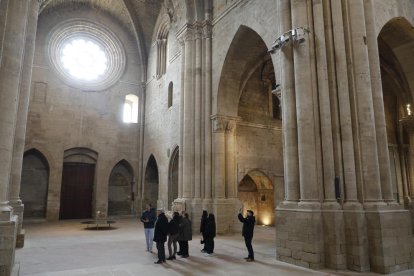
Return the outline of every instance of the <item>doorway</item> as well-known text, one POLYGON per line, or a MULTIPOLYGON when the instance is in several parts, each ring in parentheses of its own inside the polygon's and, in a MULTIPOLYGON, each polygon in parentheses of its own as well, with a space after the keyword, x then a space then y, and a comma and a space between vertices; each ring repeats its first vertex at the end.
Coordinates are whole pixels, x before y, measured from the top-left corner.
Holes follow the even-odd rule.
POLYGON ((77 219, 92 218, 92 197, 94 180, 95 170, 95 164, 81 163, 64 163, 63 166, 62 181, 61 194, 60 219, 77 219))

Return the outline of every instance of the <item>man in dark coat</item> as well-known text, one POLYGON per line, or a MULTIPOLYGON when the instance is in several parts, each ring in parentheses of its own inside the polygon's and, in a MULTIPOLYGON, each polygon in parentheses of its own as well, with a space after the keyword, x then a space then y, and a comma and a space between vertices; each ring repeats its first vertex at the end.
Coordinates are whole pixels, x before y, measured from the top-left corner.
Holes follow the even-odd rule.
POLYGON ((255 222, 254 212, 251 210, 247 210, 247 216, 244 218, 240 212, 238 215, 238 219, 243 223, 242 234, 245 240, 245 243, 248 250, 248 257, 244 259, 246 259, 246 261, 250 262, 254 261, 254 254, 252 246, 252 241, 255 222))
POLYGON ((205 255, 208 256, 212 256, 212 255, 214 251, 214 239, 216 235, 216 227, 215 218, 214 214, 210 213, 208 216, 207 222, 205 228, 205 245, 206 251, 205 255))
POLYGON ((204 244, 204 246, 201 252, 206 253, 206 245, 205 240, 206 240, 205 236, 206 226, 207 222, 208 214, 206 210, 203 210, 202 216, 201 219, 200 228, 200 232, 202 236, 202 240, 204 244))
POLYGON ((158 218, 155 225, 154 238, 154 240, 156 243, 158 254, 158 261, 154 263, 157 264, 161 264, 162 262, 166 262, 165 251, 165 247, 164 245, 167 239, 168 231, 168 220, 163 210, 158 210, 158 218))
POLYGON ((189 250, 188 241, 192 240, 192 228, 188 213, 184 213, 183 217, 179 225, 179 238, 181 257, 185 258, 189 257, 189 250))
POLYGON ((144 211, 140 219, 144 224, 144 230, 146 242, 147 249, 145 250, 148 252, 152 252, 153 243, 154 229, 154 225, 157 218, 156 217, 156 212, 154 207, 153 209, 151 205, 149 202, 146 206, 146 211, 144 211))

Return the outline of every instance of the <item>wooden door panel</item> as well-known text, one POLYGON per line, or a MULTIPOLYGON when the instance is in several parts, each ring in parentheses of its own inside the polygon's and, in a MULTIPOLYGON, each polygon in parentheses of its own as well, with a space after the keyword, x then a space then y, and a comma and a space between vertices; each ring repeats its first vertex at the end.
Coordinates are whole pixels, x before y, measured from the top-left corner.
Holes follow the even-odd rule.
POLYGON ((60 219, 73 219, 92 218, 92 197, 93 187, 95 168, 95 164, 75 163, 64 163, 62 177, 61 200, 60 215, 60 219))

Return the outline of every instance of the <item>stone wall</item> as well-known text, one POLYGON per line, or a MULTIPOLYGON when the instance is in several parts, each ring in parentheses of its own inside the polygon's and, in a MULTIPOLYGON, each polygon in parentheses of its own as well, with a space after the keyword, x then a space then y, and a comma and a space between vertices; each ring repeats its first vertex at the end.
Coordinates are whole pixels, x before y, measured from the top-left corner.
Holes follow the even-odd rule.
POLYGON ((26 150, 34 148, 40 151, 46 158, 50 166, 47 219, 58 219, 62 168, 64 151, 71 148, 80 147, 88 148, 98 153, 94 190, 94 209, 106 211, 108 203, 108 183, 111 170, 122 158, 129 162, 136 173, 138 169, 138 142, 139 124, 125 124, 122 120, 124 99, 127 94, 136 94, 142 100, 140 78, 141 78, 140 63, 137 46, 132 34, 128 32, 113 18, 97 9, 91 9, 86 6, 75 8, 56 10, 51 13, 42 13, 39 18, 34 61, 29 114, 26 137, 26 150), (112 31, 121 42, 124 48, 127 62, 125 71, 118 82, 114 85, 102 91, 85 91, 68 85, 58 77, 54 69, 50 64, 46 46, 49 33, 54 26, 63 21, 72 18, 94 20, 112 31))

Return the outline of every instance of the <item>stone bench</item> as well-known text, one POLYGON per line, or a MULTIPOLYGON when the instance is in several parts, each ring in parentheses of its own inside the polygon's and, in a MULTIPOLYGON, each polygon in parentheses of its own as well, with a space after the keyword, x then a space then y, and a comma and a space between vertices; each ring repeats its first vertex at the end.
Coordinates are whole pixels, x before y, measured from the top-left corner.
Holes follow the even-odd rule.
POLYGON ((88 221, 84 221, 80 223, 85 224, 86 224, 86 229, 88 229, 90 225, 92 225, 96 227, 96 229, 99 229, 99 226, 107 225, 110 229, 112 223, 113 224, 117 222, 113 220, 90 220, 88 221))

